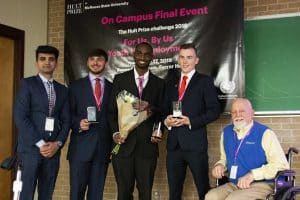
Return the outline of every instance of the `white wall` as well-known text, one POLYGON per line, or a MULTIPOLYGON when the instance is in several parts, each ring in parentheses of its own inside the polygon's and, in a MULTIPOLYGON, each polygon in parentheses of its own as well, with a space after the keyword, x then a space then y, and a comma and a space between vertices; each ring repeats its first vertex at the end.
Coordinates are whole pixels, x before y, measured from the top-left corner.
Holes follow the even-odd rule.
POLYGON ((25 38, 24 73, 24 77, 27 77, 36 74, 35 61, 35 50, 38 45, 45 44, 47 43, 47 22, 48 12, 47 14, 48 0, 0 0, 0 23, 5 25, 19 29, 25 31, 25 38))

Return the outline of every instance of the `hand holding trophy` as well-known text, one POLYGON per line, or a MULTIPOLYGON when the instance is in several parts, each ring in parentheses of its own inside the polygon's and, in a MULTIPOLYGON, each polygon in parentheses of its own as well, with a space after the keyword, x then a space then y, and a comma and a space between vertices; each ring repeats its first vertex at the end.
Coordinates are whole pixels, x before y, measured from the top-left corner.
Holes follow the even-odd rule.
POLYGON ((153 130, 151 138, 151 142, 156 143, 161 141, 162 139, 162 132, 161 128, 162 128, 161 126, 161 122, 157 122, 159 123, 154 123, 153 128, 153 130))

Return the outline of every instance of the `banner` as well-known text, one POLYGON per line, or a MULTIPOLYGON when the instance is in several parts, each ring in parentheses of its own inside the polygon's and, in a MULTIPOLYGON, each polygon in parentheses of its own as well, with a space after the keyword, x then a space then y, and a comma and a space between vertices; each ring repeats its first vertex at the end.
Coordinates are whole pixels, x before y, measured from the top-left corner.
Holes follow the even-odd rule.
POLYGON ((65 73, 67 82, 87 75, 86 61, 88 52, 94 48, 101 48, 107 51, 109 58, 105 74, 111 82, 115 74, 129 70, 134 67, 134 61, 132 55, 135 45, 141 42, 148 42, 154 47, 154 58, 150 65, 150 70, 161 78, 165 78, 177 72, 180 67, 177 63, 177 56, 180 44, 193 42, 197 48, 200 61, 196 68, 199 72, 212 76, 216 87, 218 88, 219 98, 225 111, 229 110, 230 99, 244 96, 244 65, 243 54, 244 50, 243 35, 243 0, 145 0, 141 1, 125 0, 66 0, 65 7, 65 73))

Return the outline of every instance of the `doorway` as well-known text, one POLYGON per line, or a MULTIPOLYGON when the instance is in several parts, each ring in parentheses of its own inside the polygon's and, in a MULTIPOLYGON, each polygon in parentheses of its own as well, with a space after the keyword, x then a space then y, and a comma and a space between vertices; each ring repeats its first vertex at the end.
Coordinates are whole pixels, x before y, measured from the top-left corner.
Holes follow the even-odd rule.
MULTIPOLYGON (((16 137, 16 132, 13 121, 13 107, 14 97, 20 80, 23 76, 24 66, 23 68, 24 60, 24 31, 0 24, 0 61, 1 65, 0 82, 0 92, 1 90, 0 99, 0 162, 5 158, 14 155, 15 151, 16 137)), ((14 171, 6 171, 0 168, 0 199, 12 199, 12 182, 14 178, 14 171)))

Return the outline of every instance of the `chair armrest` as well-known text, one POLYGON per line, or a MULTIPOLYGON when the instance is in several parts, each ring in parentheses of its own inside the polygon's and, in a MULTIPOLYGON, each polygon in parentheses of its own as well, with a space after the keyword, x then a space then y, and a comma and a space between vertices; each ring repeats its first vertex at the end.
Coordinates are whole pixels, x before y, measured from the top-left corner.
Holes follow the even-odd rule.
POLYGON ((281 170, 283 171, 278 171, 276 175, 275 179, 280 176, 291 177, 295 176, 296 174, 297 173, 293 170, 281 170))

